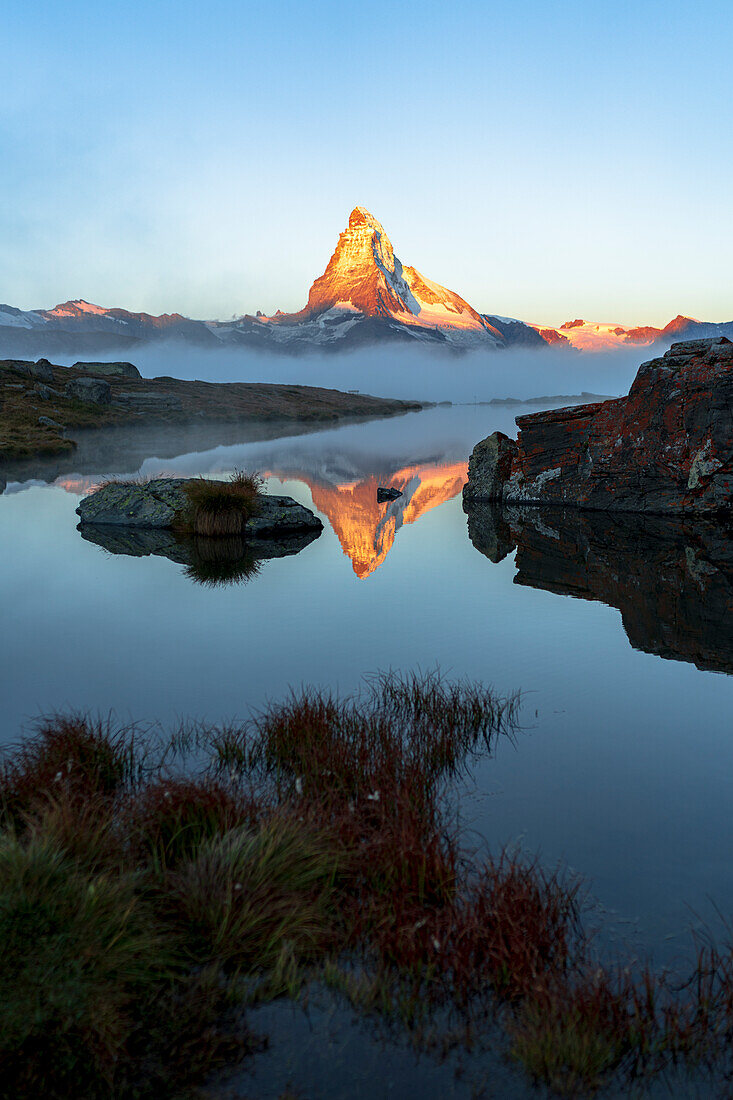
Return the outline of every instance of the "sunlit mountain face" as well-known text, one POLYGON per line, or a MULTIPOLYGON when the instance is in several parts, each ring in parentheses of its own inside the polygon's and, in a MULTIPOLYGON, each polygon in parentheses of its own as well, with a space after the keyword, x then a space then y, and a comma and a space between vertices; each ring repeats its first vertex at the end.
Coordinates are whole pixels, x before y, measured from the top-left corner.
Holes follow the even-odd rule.
POLYGON ((297 480, 308 486, 315 508, 327 517, 345 554, 350 560, 355 574, 360 578, 367 578, 383 563, 392 547, 397 533, 403 525, 413 523, 433 509, 459 495, 467 478, 467 462, 410 465, 388 474, 370 476, 358 481, 333 484, 298 471, 269 470, 265 475, 283 480, 297 480), (395 501, 381 504, 376 500, 378 486, 400 490, 403 495, 395 501))
POLYGON ((616 323, 590 321, 579 318, 565 322, 555 329, 533 326, 548 344, 567 347, 584 352, 607 352, 630 346, 648 346, 656 343, 665 347, 675 340, 723 336, 730 338, 733 333, 733 322, 711 323, 679 315, 662 328, 646 325, 625 327, 616 323))

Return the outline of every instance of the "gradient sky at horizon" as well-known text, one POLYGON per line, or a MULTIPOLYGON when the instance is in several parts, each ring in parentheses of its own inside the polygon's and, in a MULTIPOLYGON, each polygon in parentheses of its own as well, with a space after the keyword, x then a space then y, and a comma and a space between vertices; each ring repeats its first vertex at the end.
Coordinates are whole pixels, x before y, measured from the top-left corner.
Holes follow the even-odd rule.
POLYGON ((392 3, 370 0, 356 7, 329 0, 253 2, 61 3, 8 1, 0 25, 4 73, 0 136, 0 301, 32 309, 79 297, 107 306, 208 317, 303 307, 311 281, 322 272, 353 205, 366 205, 383 223, 401 260, 458 292, 479 309, 551 325, 573 318, 662 325, 679 312, 713 321, 733 318, 730 258, 733 239, 733 109, 728 60, 733 8, 729 2, 525 2, 392 3))

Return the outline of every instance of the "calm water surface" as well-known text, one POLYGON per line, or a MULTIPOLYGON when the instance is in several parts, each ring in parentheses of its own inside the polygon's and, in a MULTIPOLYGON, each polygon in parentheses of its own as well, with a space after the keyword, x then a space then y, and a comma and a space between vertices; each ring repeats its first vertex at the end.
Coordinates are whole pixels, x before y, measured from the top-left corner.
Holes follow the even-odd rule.
POLYGON ((288 493, 323 516, 324 534, 296 556, 269 561, 251 583, 212 591, 194 584, 167 558, 110 554, 80 537, 75 510, 81 494, 107 474, 139 472, 125 467, 64 474, 50 482, 10 482, 0 500, 1 687, 0 743, 12 742, 38 713, 76 707, 166 724, 186 715, 217 721, 241 715, 305 682, 350 691, 373 669, 433 668, 491 683, 499 693, 523 691, 522 731, 477 767, 461 805, 462 821, 493 847, 518 843, 550 864, 560 861, 585 875, 604 915, 605 935, 651 950, 666 963, 687 950, 686 928, 700 919, 716 924, 714 904, 733 916, 733 680, 730 675, 730 604, 710 586, 716 575, 693 531, 671 541, 644 543, 636 553, 626 534, 519 522, 501 554, 494 551, 495 526, 472 522, 471 541, 460 495, 471 446, 494 428, 512 432, 514 415, 530 410, 453 407, 282 439, 236 444, 160 459, 152 448, 139 473, 224 474, 239 466, 266 472, 269 491, 288 493), (376 505, 376 484, 395 484, 405 495, 391 505, 376 505))

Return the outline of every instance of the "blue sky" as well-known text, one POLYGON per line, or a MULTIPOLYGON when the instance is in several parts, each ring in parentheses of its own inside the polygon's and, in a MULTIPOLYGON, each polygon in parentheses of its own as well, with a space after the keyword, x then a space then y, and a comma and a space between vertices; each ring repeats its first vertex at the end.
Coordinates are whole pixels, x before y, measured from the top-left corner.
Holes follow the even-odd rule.
POLYGON ((717 321, 733 318, 733 185, 733 106, 729 58, 733 4, 645 0, 627 4, 596 2, 433 3, 229 2, 20 3, 6 0, 0 30, 3 64, 0 122, 0 300, 31 309, 78 296, 105 305, 219 318, 250 310, 300 309, 312 279, 321 273, 353 205, 364 204, 382 221, 401 260, 460 293, 479 309, 552 324, 576 317, 662 324, 679 312, 717 321))

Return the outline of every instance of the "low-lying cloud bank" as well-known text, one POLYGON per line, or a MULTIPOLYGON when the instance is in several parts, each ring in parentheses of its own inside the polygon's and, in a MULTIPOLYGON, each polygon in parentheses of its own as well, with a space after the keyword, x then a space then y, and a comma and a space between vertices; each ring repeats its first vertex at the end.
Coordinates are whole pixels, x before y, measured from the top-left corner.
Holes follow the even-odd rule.
MULTIPOLYGON (((375 347, 344 355, 332 354, 294 357, 265 354, 248 349, 200 349, 163 342, 103 355, 98 358, 132 360, 146 378, 162 375, 218 382, 261 382, 310 385, 365 392, 378 396, 431 401, 473 402, 510 397, 522 399, 554 394, 577 394, 585 391, 616 396, 627 391, 640 362, 652 354, 651 349, 639 348, 603 353, 586 353, 549 349, 473 353, 457 356, 425 348, 375 347)), ((55 358, 69 364, 76 358, 92 358, 82 354, 55 358)))

